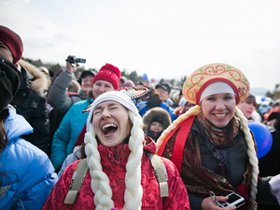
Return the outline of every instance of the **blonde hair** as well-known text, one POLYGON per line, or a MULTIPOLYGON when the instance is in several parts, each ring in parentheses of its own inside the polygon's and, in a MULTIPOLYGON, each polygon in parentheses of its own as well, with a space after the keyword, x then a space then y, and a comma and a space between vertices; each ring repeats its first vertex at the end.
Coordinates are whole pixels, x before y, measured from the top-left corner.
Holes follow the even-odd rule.
POLYGON ((255 148, 254 140, 253 139, 248 126, 248 122, 247 119, 242 112, 237 106, 235 109, 236 116, 240 119, 241 127, 242 131, 243 130, 245 136, 245 140, 248 148, 247 147, 247 152, 249 159, 249 163, 251 164, 252 168, 252 172, 251 189, 250 193, 252 201, 251 199, 251 201, 255 206, 256 204, 257 185, 259 172, 258 164, 258 160, 255 148))
POLYGON ((175 120, 173 122, 167 129, 165 129, 157 141, 157 150, 159 149, 164 141, 164 140, 169 134, 170 133, 182 122, 186 119, 191 116, 193 116, 197 115, 201 113, 201 107, 198 105, 196 105, 192 107, 186 112, 181 115, 175 120))
MULTIPOLYGON (((126 169, 125 182, 126 188, 124 194, 124 205, 123 209, 129 210, 136 209, 141 209, 143 191, 141 183, 141 161, 143 154, 143 147, 144 133, 142 129, 143 124, 142 119, 140 116, 129 110, 128 109, 128 114, 131 121, 133 125, 131 129, 131 133, 128 144, 130 151, 126 165, 126 169)), ((109 179, 107 175, 103 172, 101 163, 100 162, 100 154, 97 148, 98 146, 93 126, 88 126, 88 131, 85 135, 85 141, 86 145, 85 150, 87 157, 87 162, 90 172, 91 178, 91 188, 94 193, 94 202, 97 210, 114 208, 114 203, 112 199, 112 190, 109 184, 109 179)))
MULTIPOLYGON (((258 159, 256 153, 254 141, 251 134, 248 126, 248 122, 246 118, 238 107, 235 107, 235 113, 236 117, 240 119, 241 127, 244 133, 247 146, 248 147, 247 152, 249 159, 249 163, 251 164, 252 168, 251 191, 250 189, 251 201, 255 206, 256 204, 257 185, 259 171, 258 164, 258 159)), ((157 150, 160 150, 159 149, 164 141, 164 140, 169 134, 171 132, 183 121, 189 117, 191 116, 195 116, 201 113, 201 108, 199 105, 195 105, 195 106, 190 108, 187 112, 178 117, 162 134, 159 138, 157 142, 157 150)))

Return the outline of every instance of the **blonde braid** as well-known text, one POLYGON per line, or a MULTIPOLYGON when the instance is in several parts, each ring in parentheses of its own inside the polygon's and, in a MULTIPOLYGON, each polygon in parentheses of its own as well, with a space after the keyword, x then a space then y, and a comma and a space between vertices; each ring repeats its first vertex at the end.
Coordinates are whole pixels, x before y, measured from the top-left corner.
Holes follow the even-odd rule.
POLYGON ((141 117, 136 115, 131 111, 128 111, 129 116, 131 121, 133 125, 131 129, 131 134, 129 140, 128 146, 131 151, 129 155, 128 160, 126 166, 126 170, 127 170, 125 178, 126 188, 125 192, 124 197, 125 204, 124 209, 130 210, 135 209, 141 209, 143 191, 141 183, 141 161, 143 154, 143 147, 144 133, 142 128, 143 126, 143 122, 141 117))
POLYGON ((247 144, 248 148, 247 151, 249 159, 249 163, 251 164, 252 168, 252 175, 251 192, 250 192, 253 204, 256 204, 255 200, 256 200, 257 189, 258 177, 259 171, 258 164, 258 160, 253 139, 248 126, 248 122, 246 118, 242 112, 237 106, 235 109, 236 115, 240 120, 241 124, 241 128, 243 131, 245 135, 245 140, 247 144))
POLYGON ((90 170, 91 180, 91 188, 94 193, 94 202, 97 210, 105 210, 110 209, 114 207, 114 203, 112 199, 112 192, 111 188, 109 184, 109 179, 107 175, 103 172, 101 163, 100 162, 100 154, 98 150, 97 149, 97 142, 95 136, 95 134, 92 128, 92 126, 88 126, 90 131, 85 134, 85 144, 86 142, 85 152, 87 156, 87 164, 90 170))
POLYGON ((183 121, 189 117, 192 116, 197 115, 201 113, 201 107, 198 105, 194 105, 196 106, 191 107, 188 111, 181 115, 175 120, 173 122, 170 126, 165 129, 157 141, 157 150, 158 150, 164 141, 165 139, 169 134, 171 132, 183 121))

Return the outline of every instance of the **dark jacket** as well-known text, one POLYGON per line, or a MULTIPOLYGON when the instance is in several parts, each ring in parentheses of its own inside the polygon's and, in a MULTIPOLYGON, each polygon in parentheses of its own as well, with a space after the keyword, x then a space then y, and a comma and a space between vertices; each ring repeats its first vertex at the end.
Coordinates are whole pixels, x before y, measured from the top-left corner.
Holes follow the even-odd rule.
POLYGON ((20 87, 11 104, 16 108, 18 114, 22 115, 30 124, 34 128, 34 133, 24 136, 25 139, 30 142, 34 145, 41 149, 49 155, 50 153, 50 129, 48 111, 46 99, 39 89, 35 89, 32 85, 32 81, 33 75, 27 76, 31 74, 23 68, 21 68, 22 75, 23 79, 20 87))

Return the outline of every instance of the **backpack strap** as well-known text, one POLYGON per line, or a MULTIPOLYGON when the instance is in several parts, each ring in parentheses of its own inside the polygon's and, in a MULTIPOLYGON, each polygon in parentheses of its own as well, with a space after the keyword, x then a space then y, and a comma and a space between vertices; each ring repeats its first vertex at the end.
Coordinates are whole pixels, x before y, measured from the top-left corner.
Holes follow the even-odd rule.
MULTIPOLYGON (((80 161, 72 177, 70 186, 67 194, 64 200, 64 204, 74 204, 75 202, 81 187, 83 183, 84 178, 88 169, 87 164, 86 158, 80 161)), ((148 153, 148 156, 154 169, 157 180, 159 184, 160 192, 160 197, 168 197, 169 193, 168 182, 168 175, 164 164, 160 156, 159 156, 155 154, 148 153)))
POLYGON ((70 186, 67 194, 64 200, 64 204, 74 204, 75 202, 81 187, 83 183, 83 180, 85 176, 88 169, 87 164, 86 158, 84 159, 82 159, 77 166, 77 167, 72 177, 70 186))
POLYGON ((148 158, 149 156, 152 165, 154 169, 157 180, 159 184, 160 192, 160 197, 167 197, 169 196, 168 179, 168 175, 164 164, 160 156, 159 156, 155 154, 148 153, 148 158))

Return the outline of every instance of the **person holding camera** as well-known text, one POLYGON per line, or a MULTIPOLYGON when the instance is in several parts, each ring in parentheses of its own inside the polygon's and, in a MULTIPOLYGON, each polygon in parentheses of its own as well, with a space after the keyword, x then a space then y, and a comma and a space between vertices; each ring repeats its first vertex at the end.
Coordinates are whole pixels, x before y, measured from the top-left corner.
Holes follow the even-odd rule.
POLYGON ((158 149, 156 153, 172 160, 179 170, 189 194, 191 209, 196 210, 220 210, 227 206, 232 210, 241 205, 240 209, 257 209, 257 202, 273 202, 277 205, 277 200, 270 191, 269 178, 262 178, 258 176, 259 172, 257 154, 255 149, 256 145, 248 126, 246 118, 237 106, 238 103, 245 100, 249 93, 249 83, 244 74, 236 68, 226 64, 214 63, 202 67, 195 71, 188 77, 183 86, 183 94, 188 101, 195 105, 186 112, 179 116, 161 135, 157 142, 158 149))
POLYGON ((66 60, 66 67, 65 71, 61 71, 58 73, 53 81, 48 93, 47 99, 49 104, 55 109, 61 112, 66 112, 70 107, 74 103, 78 101, 88 99, 88 94, 91 89, 93 81, 93 77, 96 75, 91 71, 84 71, 81 75, 80 80, 79 78, 80 86, 78 89, 77 94, 68 94, 68 87, 71 86, 74 81, 76 81, 75 74, 80 61, 85 61, 80 59, 79 59, 74 56, 68 56, 66 60))
POLYGON ((93 77, 95 76, 94 72, 90 71, 84 71, 82 72, 78 81, 76 80, 75 73, 80 62, 85 63, 85 59, 77 58, 75 56, 69 55, 66 60, 66 70, 58 72, 53 81, 49 89, 47 97, 47 102, 53 107, 49 115, 50 119, 50 123, 51 137, 52 138, 59 125, 65 114, 72 105, 76 102, 90 98, 90 92, 92 87, 93 81, 93 77))

